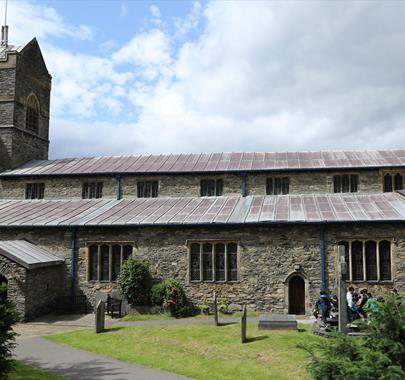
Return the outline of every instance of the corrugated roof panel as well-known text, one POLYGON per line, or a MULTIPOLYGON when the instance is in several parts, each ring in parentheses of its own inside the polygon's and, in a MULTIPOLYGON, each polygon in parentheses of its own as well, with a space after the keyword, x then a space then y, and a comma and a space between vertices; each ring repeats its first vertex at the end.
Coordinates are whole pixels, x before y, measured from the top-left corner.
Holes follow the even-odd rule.
POLYGON ((152 198, 117 200, 48 200, 0 201, 0 227, 37 226, 103 226, 143 224, 180 224, 235 223, 239 224, 269 222, 293 222, 350 221, 405 221, 405 196, 395 193, 363 194, 330 194, 229 197, 162 198, 152 198))
POLYGON ((265 152, 224 153, 190 154, 164 155, 124 156, 77 158, 47 161, 31 161, 14 170, 3 171, 0 176, 18 176, 23 175, 28 176, 53 175, 113 173, 144 173, 185 172, 246 171, 255 170, 260 171, 283 170, 302 170, 327 168, 332 169, 400 167, 405 166, 405 150, 380 150, 378 151, 329 151, 307 152, 283 152, 277 153, 265 152))
POLYGON ((0 254, 10 260, 15 262, 29 270, 31 269, 62 264, 63 260, 47 251, 46 250, 24 240, 0 240, 0 254))

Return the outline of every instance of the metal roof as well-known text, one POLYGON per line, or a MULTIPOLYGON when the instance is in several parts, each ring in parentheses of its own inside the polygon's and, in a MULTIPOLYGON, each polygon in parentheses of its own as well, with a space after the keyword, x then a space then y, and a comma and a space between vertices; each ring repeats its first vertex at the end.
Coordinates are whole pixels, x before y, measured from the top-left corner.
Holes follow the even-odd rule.
POLYGON ((41 248, 25 240, 7 240, 9 241, 0 240, 0 255, 4 256, 12 261, 13 261, 28 269, 32 269, 37 268, 62 264, 63 260, 41 248))
POLYGON ((40 176, 73 175, 117 173, 142 173, 146 174, 155 173, 226 172, 294 170, 314 170, 348 168, 346 169, 361 168, 394 167, 405 166, 405 150, 380 150, 376 151, 325 151, 270 153, 214 153, 192 154, 148 155, 116 156, 78 158, 37 161, 31 161, 16 169, 3 172, 0 176, 40 176))
POLYGON ((95 226, 134 226, 159 225, 241 224, 270 223, 301 223, 379 221, 405 221, 405 197, 397 193, 380 193, 376 194, 325 194, 235 197, 161 198, 110 200, 8 200, 0 200, 0 227, 95 226))

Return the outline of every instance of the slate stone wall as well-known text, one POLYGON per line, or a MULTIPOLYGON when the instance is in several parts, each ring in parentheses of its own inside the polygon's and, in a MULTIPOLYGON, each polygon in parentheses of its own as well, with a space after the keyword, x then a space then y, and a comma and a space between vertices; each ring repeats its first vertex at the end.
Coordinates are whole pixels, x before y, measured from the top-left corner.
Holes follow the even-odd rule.
MULTIPOLYGON (((321 285, 321 270, 319 240, 319 225, 275 225, 273 226, 238 226, 230 227, 214 226, 202 228, 182 228, 176 227, 95 229, 87 228, 78 231, 78 264, 77 293, 86 295, 90 303, 94 304, 96 291, 110 291, 117 286, 113 282, 87 281, 87 248, 88 243, 121 242, 133 242, 136 256, 148 260, 152 274, 157 278, 175 278, 181 282, 189 298, 193 303, 198 304, 206 297, 211 297, 212 291, 216 290, 220 297, 225 296, 235 305, 247 304, 250 308, 275 312, 288 312, 288 277, 297 274, 304 278, 307 287, 306 302, 306 312, 310 313, 312 307, 318 296, 321 285), (220 283, 190 282, 188 271, 188 242, 204 240, 221 241, 234 241, 239 243, 239 278, 238 282, 220 283)), ((344 225, 328 225, 325 232, 326 248, 326 270, 327 286, 332 292, 336 292, 335 281, 335 248, 339 240, 350 239, 386 239, 392 241, 392 265, 393 281, 376 283, 353 283, 356 288, 392 289, 405 290, 405 226, 400 224, 396 225, 383 224, 373 225, 348 224, 344 225)), ((0 240, 11 236, 25 237, 65 259, 66 263, 63 278, 64 294, 69 294, 70 248, 70 235, 68 230, 47 230, 39 229, 28 231, 0 232, 0 240)))
MULTIPOLYGON (((248 191, 250 195, 262 195, 266 194, 266 179, 269 177, 289 177, 290 181, 289 190, 290 194, 333 193, 333 175, 338 174, 345 174, 341 171, 334 172, 299 172, 285 173, 257 174, 248 176, 248 191)), ((347 172, 350 174, 358 174, 359 176, 358 193, 382 192, 382 177, 378 169, 356 172, 347 172)))
MULTIPOLYGON (((45 182, 45 199, 82 199, 82 182, 103 182, 103 197, 107 199, 116 199, 116 181, 114 176, 100 176, 91 177, 77 177, 72 176, 54 177, 42 177, 6 178, 0 179, 0 198, 15 199, 24 199, 26 182, 45 182)), ((132 199, 137 197, 137 182, 147 180, 159 180, 159 197, 200 197, 200 181, 204 178, 223 178, 223 196, 241 196, 242 184, 241 175, 235 174, 209 176, 186 175, 138 176, 123 175, 121 181, 121 193, 123 198, 132 199)), ((333 193, 333 174, 326 172, 317 173, 311 172, 304 173, 293 173, 289 175, 290 181, 290 194, 333 193)), ((382 192, 382 176, 378 170, 371 170, 359 173, 359 184, 358 193, 382 192)), ((266 178, 271 175, 259 174, 249 174, 247 181, 248 195, 266 195, 266 178)), ((30 150, 26 148, 26 155, 32 154, 30 150)), ((23 141, 23 137, 19 137, 19 142, 23 141)), ((20 156, 24 156, 24 151, 21 151, 20 156)), ((35 147, 38 152, 41 147, 35 147)))

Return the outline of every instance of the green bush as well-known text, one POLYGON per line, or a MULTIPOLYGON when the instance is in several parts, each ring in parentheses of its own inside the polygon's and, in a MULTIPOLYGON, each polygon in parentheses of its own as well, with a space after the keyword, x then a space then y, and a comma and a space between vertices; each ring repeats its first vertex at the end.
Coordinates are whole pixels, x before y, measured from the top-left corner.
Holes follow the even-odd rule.
POLYGON ((337 333, 330 335, 331 339, 325 339, 315 344, 303 346, 311 355, 309 370, 315 380, 327 379, 334 380, 360 380, 367 379, 372 380, 383 379, 388 380, 405 379, 405 305, 403 297, 384 296, 385 302, 378 303, 378 312, 374 314, 369 324, 364 323, 362 326, 366 334, 365 337, 352 337, 337 333))
POLYGON ((127 297, 129 303, 135 305, 146 305, 149 301, 149 296, 152 280, 150 275, 148 263, 145 261, 130 257, 123 265, 120 273, 118 277, 118 284, 122 293, 127 297))
MULTIPOLYGON (((8 378, 8 374, 12 369, 14 365, 14 361, 12 359, 12 351, 15 345, 15 337, 16 333, 12 329, 12 325, 18 321, 18 315, 13 305, 9 300, 5 300, 0 302, 0 380, 4 380, 8 378)), ((4 293, 6 290, 5 284, 0 284, 0 293, 4 293)))
POLYGON ((176 317, 182 317, 190 315, 191 311, 190 307, 187 305, 187 301, 183 290, 179 282, 175 280, 170 279, 156 284, 152 287, 150 296, 152 304, 162 306, 170 310, 171 314, 176 317))

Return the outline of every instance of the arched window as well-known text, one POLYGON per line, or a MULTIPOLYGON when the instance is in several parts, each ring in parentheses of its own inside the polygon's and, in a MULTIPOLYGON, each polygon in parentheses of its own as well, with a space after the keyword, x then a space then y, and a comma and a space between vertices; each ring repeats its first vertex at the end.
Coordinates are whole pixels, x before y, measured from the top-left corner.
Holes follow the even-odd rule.
POLYGON ((390 174, 386 174, 384 177, 384 192, 392 192, 393 188, 392 183, 392 176, 390 174))
POLYGON ((394 189, 397 190, 402 190, 403 188, 403 184, 402 175, 398 173, 398 174, 395 175, 394 180, 394 189))
POLYGON ((352 244, 352 278, 354 281, 359 280, 363 280, 363 243, 359 241, 354 241, 352 244))
POLYGON ((38 132, 39 126, 39 113, 40 109, 39 107, 39 103, 35 95, 30 95, 27 100, 26 111, 26 128, 32 131, 37 132, 38 132))
POLYGON ((391 280, 391 246, 389 241, 384 240, 379 243, 380 273, 380 280, 391 280))

